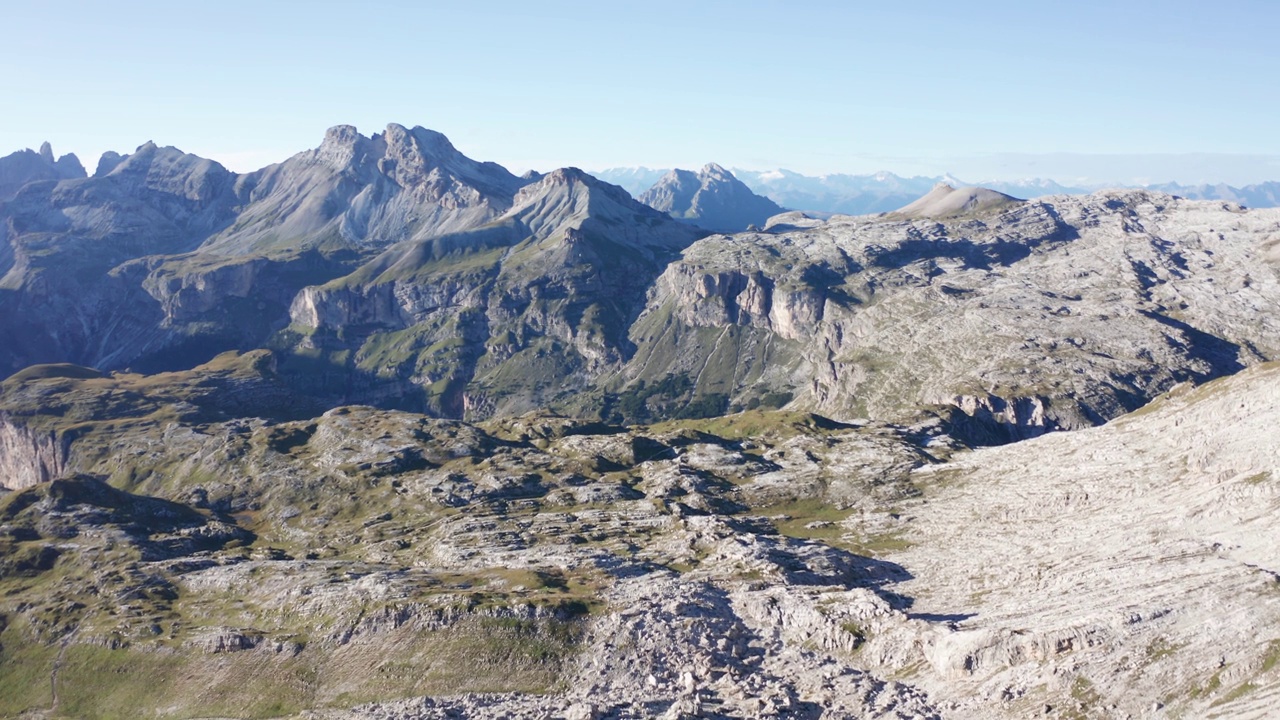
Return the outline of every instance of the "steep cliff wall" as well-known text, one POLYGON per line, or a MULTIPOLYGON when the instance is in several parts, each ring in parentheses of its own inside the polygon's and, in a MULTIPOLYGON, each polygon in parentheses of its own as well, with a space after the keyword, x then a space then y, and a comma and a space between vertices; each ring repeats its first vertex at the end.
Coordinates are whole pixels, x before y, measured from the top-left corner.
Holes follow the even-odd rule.
POLYGON ((0 486, 10 490, 19 490, 60 477, 66 471, 70 444, 69 440, 54 432, 33 429, 15 418, 0 413, 0 486))

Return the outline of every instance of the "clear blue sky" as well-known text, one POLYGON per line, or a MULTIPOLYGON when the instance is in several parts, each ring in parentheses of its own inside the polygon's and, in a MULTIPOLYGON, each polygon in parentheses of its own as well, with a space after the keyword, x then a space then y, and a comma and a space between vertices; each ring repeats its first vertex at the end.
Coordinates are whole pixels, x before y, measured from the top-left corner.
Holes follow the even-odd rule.
POLYGON ((89 2, 0 0, 6 42, 0 45, 0 154, 50 141, 58 153, 75 151, 90 168, 103 150, 128 151, 149 139, 214 158, 237 170, 252 169, 318 144, 326 127, 347 122, 369 135, 391 122, 439 129, 468 155, 519 170, 622 165, 784 167, 808 173, 890 170, 904 174, 952 172, 968 179, 1033 175, 1119 180, 1149 174, 1156 180, 1249 182, 1280 178, 1280 3, 1269 0, 1060 2, 751 2, 475 1, 433 2, 89 2))

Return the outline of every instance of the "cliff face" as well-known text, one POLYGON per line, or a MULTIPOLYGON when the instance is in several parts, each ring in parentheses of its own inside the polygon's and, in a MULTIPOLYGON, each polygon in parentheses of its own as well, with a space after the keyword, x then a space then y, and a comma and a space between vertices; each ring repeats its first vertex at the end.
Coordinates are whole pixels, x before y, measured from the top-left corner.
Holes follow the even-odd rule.
POLYGON ((0 202, 12 199, 25 185, 35 182, 82 178, 86 177, 86 173, 78 158, 73 154, 67 154, 55 160, 51 146, 46 142, 40 148, 38 152, 27 149, 0 158, 0 202))
POLYGON ((671 265, 658 280, 656 297, 670 303, 675 317, 690 327, 720 327, 738 325, 766 330, 784 339, 797 341, 810 338, 814 329, 820 326, 828 304, 824 288, 811 286, 779 287, 774 279, 757 269, 747 274, 736 270, 711 272, 681 263, 671 265))
POLYGON ((644 294, 667 260, 701 234, 634 202, 619 188, 604 184, 572 168, 547 174, 518 193, 512 210, 487 227, 395 246, 345 278, 301 291, 291 306, 292 328, 303 331, 295 345, 302 351, 345 357, 353 370, 378 379, 346 397, 350 400, 387 399, 388 388, 399 388, 402 406, 453 416, 481 417, 496 413, 523 412, 575 397, 607 369, 620 367, 629 349, 624 330, 642 307, 644 294))
POLYGON ((203 250, 219 254, 238 255, 315 248, 382 248, 397 242, 470 229, 491 221, 511 207, 513 195, 525 182, 494 163, 475 162, 458 152, 444 136, 434 131, 391 124, 382 132, 365 138, 352 126, 331 127, 319 147, 238 179, 237 191, 245 204, 234 225, 207 240, 203 250))
POLYGON ((214 162, 148 143, 120 161, 104 176, 30 185, 12 201, 0 205, 0 221, 7 227, 3 237, 12 261, 0 283, 0 336, 22 339, 0 349, 0 368, 9 373, 27 365, 44 362, 74 362, 91 365, 108 365, 140 356, 155 345, 161 313, 149 305, 134 273, 120 270, 121 266, 146 255, 188 252, 235 215, 234 176, 214 162))
POLYGON ((1255 310, 1280 301, 1280 277, 1266 259, 1276 211, 1242 211, 1235 206, 1192 203, 1157 194, 1129 192, 972 209, 942 222, 885 218, 839 218, 794 228, 783 222, 771 232, 709 237, 696 243, 661 274, 632 335, 638 351, 621 376, 651 382, 668 373, 688 376, 706 394, 726 395, 732 407, 769 393, 791 395, 793 407, 809 408, 838 417, 907 417, 922 407, 951 408, 972 436, 1013 441, 1053 429, 1088 426, 1129 410, 1182 380, 1216 377, 1276 356, 1276 320, 1255 310), (768 373, 761 363, 767 351, 770 365, 788 369, 768 373))
MULTIPOLYGON (((1274 213, 1134 191, 1021 202, 984 189, 939 189, 895 215, 821 220, 792 214, 776 215, 764 231, 710 237, 573 168, 515 178, 500 167, 467 159, 437 132, 394 125, 367 138, 346 125, 331 129, 320 146, 256 173, 238 176, 207 160, 148 143, 129 156, 105 157, 94 177, 30 182, 0 209, 0 369, 11 372, 33 363, 70 361, 93 366, 151 371, 189 368, 227 349, 284 349, 282 372, 332 402, 361 401, 474 418, 546 408, 619 420, 655 420, 667 412, 705 414, 779 403, 841 417, 909 418, 927 410, 951 416, 974 437, 1017 439, 1052 429, 1088 426, 1133 408, 1179 381, 1220 376, 1274 355, 1276 284, 1274 213)), ((725 175, 710 165, 695 184, 672 185, 668 199, 693 202, 725 175)))
POLYGON ((10 490, 19 490, 63 476, 67 466, 67 459, 70 441, 54 432, 45 432, 31 428, 5 414, 0 414, 0 487, 10 490))
POLYGON ((1132 409, 1180 381, 1210 379, 1275 356, 1275 319, 1255 309, 1280 301, 1276 270, 1271 262, 1273 211, 1246 211, 1139 192, 960 208, 943 219, 851 218, 776 224, 770 231, 704 238, 667 264, 651 259, 658 245, 610 242, 608 213, 540 196, 480 236, 453 236, 389 252, 346 280, 304 290, 293 302, 293 325, 326 330, 306 337, 304 346, 357 350, 355 362, 372 374, 398 378, 406 389, 441 383, 455 394, 451 412, 465 408, 470 417, 529 409, 546 402, 576 412, 627 405, 632 411, 689 405, 710 413, 779 402, 845 419, 866 417, 907 420, 927 408, 952 419, 956 434, 977 442, 1008 442, 1056 429, 1087 427, 1132 409), (512 383, 509 362, 544 371, 533 383, 567 388, 557 396, 512 383), (334 343, 338 328, 372 328, 334 343), (570 227, 545 220, 557 215, 576 218, 570 227))

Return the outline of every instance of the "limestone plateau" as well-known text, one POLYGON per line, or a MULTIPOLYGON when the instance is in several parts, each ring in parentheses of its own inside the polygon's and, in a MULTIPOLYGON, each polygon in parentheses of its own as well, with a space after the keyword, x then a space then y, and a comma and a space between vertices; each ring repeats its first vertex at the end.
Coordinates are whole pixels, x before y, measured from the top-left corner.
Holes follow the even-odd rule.
POLYGON ((101 158, 90 177, 77 159, 45 147, 0 158, 0 391, 0 716, 38 718, 1005 718, 1272 717, 1280 711, 1280 232, 1280 211, 1143 189, 1021 199, 998 189, 937 183, 874 215, 785 212, 717 165, 666 174, 641 198, 573 167, 516 176, 496 164, 470 160, 437 131, 392 125, 368 138, 347 125, 331 129, 318 147, 247 175, 155 143, 101 158))

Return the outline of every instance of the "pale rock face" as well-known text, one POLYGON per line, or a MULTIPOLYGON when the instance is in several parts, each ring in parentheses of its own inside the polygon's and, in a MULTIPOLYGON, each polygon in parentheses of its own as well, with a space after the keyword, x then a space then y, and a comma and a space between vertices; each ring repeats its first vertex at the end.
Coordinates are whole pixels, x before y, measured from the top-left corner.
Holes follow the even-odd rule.
POLYGON ((686 170, 673 170, 661 178, 657 183, 637 198, 643 203, 679 219, 715 232, 735 232, 762 225, 772 216, 782 212, 782 208, 769 199, 757 195, 721 166, 711 162, 696 174, 686 170))
POLYGON ((989 189, 977 187, 969 187, 955 188, 945 183, 940 183, 925 196, 897 210, 892 214, 906 217, 921 218, 945 217, 983 211, 1019 202, 1016 198, 989 189))
MULTIPOLYGON (((776 225, 772 232, 710 237, 697 242, 664 272, 632 332, 638 354, 625 376, 656 378, 668 369, 701 366, 714 346, 695 331, 747 327, 734 376, 753 382, 767 352, 771 367, 784 367, 772 380, 795 395, 794 405, 841 417, 893 417, 931 405, 953 408, 1001 438, 1018 439, 1053 429, 1086 427, 1129 410, 1184 379, 1216 377, 1278 355, 1276 320, 1262 309, 1280 303, 1280 274, 1268 257, 1274 250, 1276 211, 1188 201, 1142 192, 1119 192, 1008 204, 944 222, 840 217, 807 226, 776 225), (675 360, 659 366, 651 360, 658 351, 675 360), (770 338, 793 344, 769 347, 770 338)), ((745 397, 751 387, 744 382, 729 393, 745 397)))
POLYGON ((292 324, 331 332, 347 326, 375 327, 374 333, 353 339, 352 348, 360 358, 386 357, 372 352, 389 334, 420 328, 420 339, 368 369, 387 379, 389 388, 452 383, 449 398, 438 411, 478 418, 497 412, 525 412, 541 403, 525 388, 489 387, 485 375, 504 377, 552 342, 564 345, 565 364, 544 382, 557 392, 571 392, 624 360, 626 324, 642 305, 649 283, 666 261, 703 234, 632 200, 621 188, 603 183, 572 167, 547 173, 515 194, 511 210, 483 228, 395 245, 346 278, 301 291, 290 306, 292 324), (431 359, 430 347, 454 347, 448 359, 431 359), (504 395, 511 408, 499 407, 490 393, 504 395))
POLYGON ((383 133, 365 137, 350 125, 330 128, 319 148, 239 178, 237 187, 246 204, 234 226, 208 240, 204 250, 222 254, 268 253, 300 248, 380 248, 394 243, 479 227, 510 209, 512 196, 524 182, 496 164, 474 162, 457 151, 442 134, 419 127, 410 130, 393 123, 383 133))
MULTIPOLYGON (((938 703, 954 704, 956 717, 999 717, 1018 715, 987 704, 998 697, 1058 705, 1048 694, 1066 694, 1083 685, 1133 716, 1147 716, 1154 704, 1167 705, 1158 716, 1200 716, 1211 706, 1225 717, 1253 717, 1276 700, 1276 676, 1262 669, 1269 642, 1274 646, 1276 620, 1275 588, 1280 549, 1270 528, 1280 507, 1280 448, 1273 436, 1280 405, 1280 369, 1273 362, 1197 388, 1182 386, 1140 411, 1104 426, 963 454, 949 463, 915 471, 929 502, 908 505, 900 529, 912 536, 913 548, 890 556, 915 576, 899 589, 919 594, 911 612, 961 617, 948 632, 915 633, 931 668, 920 683, 938 703), (1223 690, 1208 699, 1193 690, 1217 674, 1223 690), (1230 691, 1250 683, 1257 692, 1230 691)), ((913 631, 905 630, 874 640, 870 649, 907 642, 913 631)))
POLYGON ((48 433, 44 433, 0 414, 0 489, 19 490, 62 476, 66 468, 69 441, 48 433))
POLYGON ((674 266, 658 280, 662 293, 674 298, 675 314, 689 325, 697 327, 749 326, 767 330, 789 340, 802 340, 821 319, 825 303, 820 293, 802 290, 777 292, 773 279, 758 271, 746 275, 735 271, 704 274, 692 267, 683 264, 674 266))

